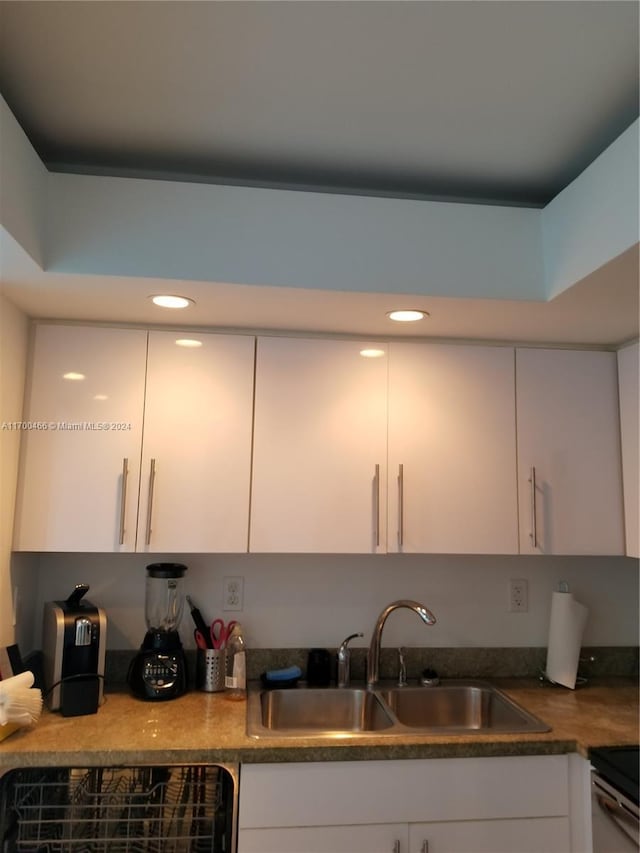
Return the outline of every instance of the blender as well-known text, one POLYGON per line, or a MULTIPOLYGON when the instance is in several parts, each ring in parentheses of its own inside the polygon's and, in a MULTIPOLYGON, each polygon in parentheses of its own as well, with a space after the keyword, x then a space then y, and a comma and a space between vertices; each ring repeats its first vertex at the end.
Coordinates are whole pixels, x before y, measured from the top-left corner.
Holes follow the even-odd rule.
POLYGON ((184 600, 183 591, 183 578, 188 567, 178 563, 155 563, 146 567, 145 614, 147 631, 139 651, 129 666, 127 681, 134 695, 146 700, 166 700, 178 697, 186 691, 187 679, 186 659, 178 631, 178 627, 182 614, 184 600))

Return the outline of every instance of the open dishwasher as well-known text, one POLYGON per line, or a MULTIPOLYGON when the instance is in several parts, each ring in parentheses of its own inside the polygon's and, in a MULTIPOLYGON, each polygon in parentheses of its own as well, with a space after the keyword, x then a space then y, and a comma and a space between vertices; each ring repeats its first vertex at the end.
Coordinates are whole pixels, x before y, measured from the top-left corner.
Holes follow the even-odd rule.
POLYGON ((0 777, 0 850, 4 853, 107 853, 231 853, 235 852, 239 771, 238 765, 141 766, 76 768, 26 768, 9 770, 0 777))

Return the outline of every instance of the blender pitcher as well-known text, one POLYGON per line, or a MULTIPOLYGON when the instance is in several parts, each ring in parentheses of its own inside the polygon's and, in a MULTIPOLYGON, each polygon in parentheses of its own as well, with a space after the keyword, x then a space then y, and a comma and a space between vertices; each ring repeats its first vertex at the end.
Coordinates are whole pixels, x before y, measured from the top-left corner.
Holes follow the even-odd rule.
POLYGON ((183 579, 186 567, 181 564, 171 563, 157 563, 147 567, 145 606, 145 616, 148 631, 157 632, 168 632, 177 630, 182 614, 184 601, 183 588, 183 579))
POLYGON ((157 563, 147 566, 145 605, 145 615, 147 631, 139 651, 130 664, 127 680, 132 692, 140 698, 147 700, 165 700, 175 698, 186 692, 187 678, 186 661, 178 630, 184 603, 183 580, 187 567, 178 563, 157 563))

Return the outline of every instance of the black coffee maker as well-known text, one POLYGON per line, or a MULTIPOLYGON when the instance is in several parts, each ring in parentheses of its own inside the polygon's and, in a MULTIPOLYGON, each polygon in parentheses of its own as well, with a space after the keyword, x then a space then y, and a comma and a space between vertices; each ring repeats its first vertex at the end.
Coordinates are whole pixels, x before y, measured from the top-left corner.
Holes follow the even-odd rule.
POLYGON ((49 708, 54 711, 60 711, 63 716, 73 716, 95 714, 103 701, 103 682, 105 670, 107 619, 105 611, 84 598, 89 589, 87 584, 78 584, 66 600, 45 602, 43 617, 43 674, 46 691, 45 696, 49 708))
POLYGON ((147 632, 139 651, 130 664, 127 680, 134 695, 145 700, 168 700, 182 695, 187 690, 187 669, 185 656, 178 631, 184 603, 183 580, 187 567, 178 563, 157 563, 147 566, 145 613, 147 632))

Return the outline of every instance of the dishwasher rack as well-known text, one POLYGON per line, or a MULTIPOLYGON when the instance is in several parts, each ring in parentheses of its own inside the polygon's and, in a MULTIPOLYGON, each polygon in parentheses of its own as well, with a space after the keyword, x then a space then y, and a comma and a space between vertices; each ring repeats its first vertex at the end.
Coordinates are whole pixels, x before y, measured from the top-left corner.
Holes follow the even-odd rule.
POLYGON ((238 785, 238 765, 195 765, 191 766, 148 766, 76 768, 33 768, 10 770, 0 780, 0 840, 2 853, 145 853, 235 853, 238 785))

